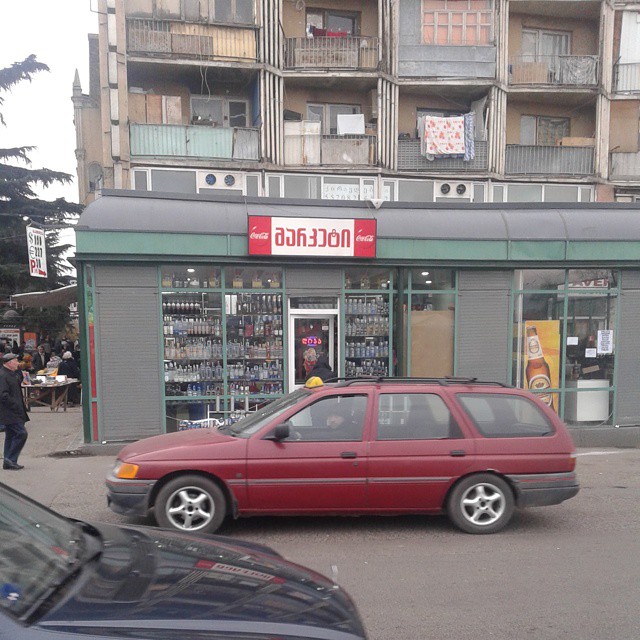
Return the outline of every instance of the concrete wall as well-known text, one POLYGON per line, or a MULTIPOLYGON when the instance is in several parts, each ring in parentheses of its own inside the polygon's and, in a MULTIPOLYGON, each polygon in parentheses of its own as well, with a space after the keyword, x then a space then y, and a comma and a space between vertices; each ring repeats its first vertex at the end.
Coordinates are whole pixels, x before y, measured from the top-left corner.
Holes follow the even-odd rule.
POLYGON ((595 110, 593 106, 588 106, 581 108, 576 108, 564 105, 560 105, 518 102, 510 100, 507 109, 507 144, 520 144, 520 120, 522 115, 561 117, 570 117, 570 136, 591 138, 595 136, 596 123, 595 110))
POLYGON ((301 8, 297 9, 296 2, 283 2, 283 28, 285 37, 306 37, 306 10, 314 8, 356 13, 360 13, 360 36, 378 36, 378 8, 376 0, 309 0, 300 4, 301 8))
POLYGON ((456 110, 462 108, 459 102, 453 103, 442 98, 429 95, 422 96, 416 95, 401 95, 399 107, 398 126, 398 134, 406 133, 415 138, 417 113, 418 108, 423 108, 449 110, 456 110))
POLYGON ((612 101, 610 109, 610 133, 609 148, 610 152, 638 152, 639 146, 640 101, 628 101, 612 101))

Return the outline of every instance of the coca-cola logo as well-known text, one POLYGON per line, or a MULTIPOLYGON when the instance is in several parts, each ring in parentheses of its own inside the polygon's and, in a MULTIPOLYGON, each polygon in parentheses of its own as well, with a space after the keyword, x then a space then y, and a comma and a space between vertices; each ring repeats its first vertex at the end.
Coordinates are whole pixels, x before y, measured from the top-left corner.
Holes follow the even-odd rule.
POLYGON ((256 227, 253 227, 250 234, 250 239, 255 240, 268 240, 269 236, 268 232, 259 232, 255 231, 256 227))
POLYGON ((356 237, 356 241, 359 242, 368 242, 370 243, 374 241, 374 237, 371 233, 367 235, 357 235, 356 237))

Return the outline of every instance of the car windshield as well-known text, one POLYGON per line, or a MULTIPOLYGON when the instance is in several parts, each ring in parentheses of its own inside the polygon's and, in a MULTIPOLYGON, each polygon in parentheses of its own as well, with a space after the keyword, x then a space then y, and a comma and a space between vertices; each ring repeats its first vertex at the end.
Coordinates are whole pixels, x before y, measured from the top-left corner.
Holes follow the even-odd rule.
POLYGON ((45 599, 76 570, 85 553, 85 537, 81 524, 58 515, 18 494, 0 483, 0 606, 18 619, 27 617, 35 611, 41 602, 45 599))
POLYGON ((267 405, 258 411, 242 419, 230 427, 230 433, 238 437, 248 438, 262 428, 265 424, 283 413, 296 404, 303 398, 309 396, 312 392, 306 389, 301 388, 267 405))

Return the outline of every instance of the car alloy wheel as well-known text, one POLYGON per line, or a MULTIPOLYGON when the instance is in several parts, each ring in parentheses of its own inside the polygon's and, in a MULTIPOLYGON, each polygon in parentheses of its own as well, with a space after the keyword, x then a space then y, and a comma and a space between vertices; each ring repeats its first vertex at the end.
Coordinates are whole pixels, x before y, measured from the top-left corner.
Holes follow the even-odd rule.
POLYGON ((471 533, 492 533, 504 528, 511 518, 514 510, 514 501, 513 494, 510 488, 502 478, 489 474, 479 474, 464 479, 456 486, 449 497, 448 506, 449 515, 455 525, 464 531, 471 533))
POLYGON ((202 477, 190 475, 173 479, 160 490, 156 502, 156 520, 160 526, 185 532, 199 532, 214 533, 222 523, 226 514, 226 503, 221 490, 213 481, 202 477))

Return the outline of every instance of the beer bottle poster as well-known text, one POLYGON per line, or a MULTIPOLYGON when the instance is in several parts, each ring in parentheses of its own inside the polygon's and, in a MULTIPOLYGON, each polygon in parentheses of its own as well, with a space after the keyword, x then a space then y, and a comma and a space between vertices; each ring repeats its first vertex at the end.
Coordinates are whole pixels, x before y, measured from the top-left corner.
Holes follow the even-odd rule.
POLYGON ((534 320, 525 322, 525 346, 524 351, 525 355, 523 379, 526 387, 537 394, 540 399, 557 412, 558 408, 558 399, 556 393, 540 393, 545 389, 559 388, 560 348, 560 322, 556 320, 534 320))

